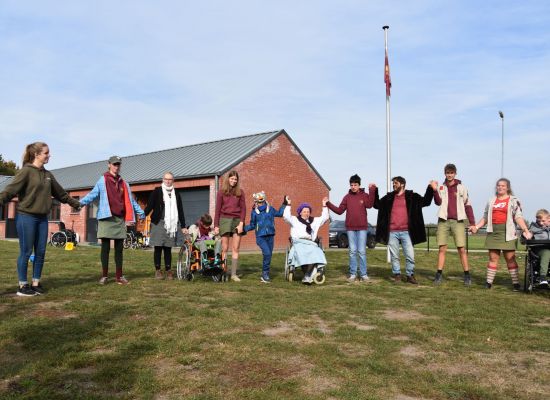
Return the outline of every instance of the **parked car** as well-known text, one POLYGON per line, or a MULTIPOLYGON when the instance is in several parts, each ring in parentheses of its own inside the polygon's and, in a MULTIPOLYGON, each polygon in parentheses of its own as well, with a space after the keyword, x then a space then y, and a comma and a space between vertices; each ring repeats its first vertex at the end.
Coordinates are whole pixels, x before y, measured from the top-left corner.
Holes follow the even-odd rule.
MULTIPOLYGON (((349 244, 347 233, 345 226, 345 222, 341 220, 333 220, 329 226, 329 246, 336 246, 340 248, 347 248, 349 244)), ((376 243, 375 237, 376 231, 374 227, 369 222, 367 233, 367 247, 371 249, 375 247, 376 243)))

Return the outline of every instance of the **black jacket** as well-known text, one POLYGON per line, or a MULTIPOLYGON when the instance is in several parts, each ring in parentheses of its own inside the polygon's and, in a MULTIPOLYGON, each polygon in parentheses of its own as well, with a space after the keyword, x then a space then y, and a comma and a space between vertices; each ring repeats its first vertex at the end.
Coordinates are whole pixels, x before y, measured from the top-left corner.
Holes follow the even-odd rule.
MULTIPOLYGON (((405 190, 405 196, 408 219, 409 233, 412 244, 422 243, 426 241, 426 235, 424 221, 422 212, 422 208, 430 205, 432 201, 434 193, 432 187, 428 185, 425 195, 423 196, 410 190, 405 190)), ((389 228, 395 192, 390 192, 380 199, 377 187, 375 194, 374 208, 379 209, 378 214, 376 232, 376 240, 378 243, 387 244, 389 239, 389 228)))
MULTIPOLYGON (((151 223, 158 224, 159 220, 164 218, 164 203, 162 189, 161 187, 156 187, 153 191, 149 197, 148 203, 144 211, 146 216, 152 211, 151 219, 151 223)), ((178 217, 180 224, 181 229, 186 227, 184 213, 181 198, 174 190, 175 195, 176 193, 176 201, 178 213, 178 217)))

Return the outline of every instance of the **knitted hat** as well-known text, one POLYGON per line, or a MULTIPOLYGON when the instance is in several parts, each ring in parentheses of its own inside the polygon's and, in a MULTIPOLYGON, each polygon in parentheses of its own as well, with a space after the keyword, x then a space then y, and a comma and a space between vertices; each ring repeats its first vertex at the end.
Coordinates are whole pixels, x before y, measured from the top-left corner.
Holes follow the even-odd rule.
POLYGON ((312 208, 310 204, 308 203, 302 203, 298 206, 297 211, 297 212, 299 215, 304 208, 309 208, 311 214, 312 210, 312 208))

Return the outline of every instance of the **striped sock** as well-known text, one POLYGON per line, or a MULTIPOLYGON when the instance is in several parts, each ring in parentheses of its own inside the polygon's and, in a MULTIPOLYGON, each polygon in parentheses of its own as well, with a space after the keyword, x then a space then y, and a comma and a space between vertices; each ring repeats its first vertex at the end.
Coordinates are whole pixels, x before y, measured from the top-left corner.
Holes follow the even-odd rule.
POLYGON ((512 281, 514 285, 519 284, 519 276, 518 272, 519 268, 517 264, 518 263, 508 264, 508 269, 512 279, 512 281))
POLYGON ((494 280, 497 270, 497 264, 494 264, 488 263, 487 268, 487 279, 486 279, 488 283, 492 284, 494 280))

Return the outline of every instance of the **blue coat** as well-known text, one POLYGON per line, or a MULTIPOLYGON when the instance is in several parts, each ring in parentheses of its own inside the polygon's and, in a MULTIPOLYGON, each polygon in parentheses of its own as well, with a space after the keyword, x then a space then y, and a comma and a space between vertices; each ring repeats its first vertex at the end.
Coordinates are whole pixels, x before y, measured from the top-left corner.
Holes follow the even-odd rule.
MULTIPOLYGON (((110 208, 105 182, 104 176, 101 176, 94 187, 84 198, 80 199, 80 205, 85 206, 99 198, 97 217, 98 220, 110 218, 112 215, 110 208)), ((128 184, 124 180, 130 201, 135 212, 143 219, 145 215, 143 211, 134 199, 132 193, 128 184)), ((128 222, 136 222, 134 217, 133 220, 128 222)))
POLYGON ((283 204, 279 210, 277 210, 269 205, 263 205, 252 210, 251 215, 250 223, 244 227, 244 231, 247 232, 255 229, 256 236, 270 236, 275 235, 275 231, 274 220, 275 217, 282 217, 286 205, 283 204))

